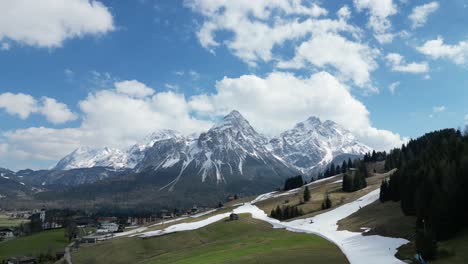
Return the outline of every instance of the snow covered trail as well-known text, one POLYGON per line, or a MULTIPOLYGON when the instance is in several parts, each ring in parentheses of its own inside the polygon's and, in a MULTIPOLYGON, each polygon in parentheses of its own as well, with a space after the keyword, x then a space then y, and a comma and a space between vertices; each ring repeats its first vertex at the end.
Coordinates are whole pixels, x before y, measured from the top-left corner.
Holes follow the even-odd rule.
MULTIPOLYGON (((294 194, 299 192, 304 187, 299 187, 301 188, 297 188, 284 192, 275 191, 259 195, 255 199, 251 201, 251 205, 271 198, 275 198, 288 195, 294 194)), ((340 174, 334 176, 314 181, 308 184, 305 185, 311 187, 312 187, 317 184, 326 181, 337 178, 343 176, 340 174)), ((328 184, 337 183, 343 180, 341 180, 341 179, 334 182, 328 184)))
MULTIPOLYGON (((250 213, 253 218, 267 222, 273 225, 274 228, 284 228, 293 232, 309 233, 318 235, 336 244, 346 256, 350 263, 354 264, 367 263, 377 263, 390 264, 405 263, 393 256, 397 253, 397 248, 409 242, 405 239, 384 237, 375 235, 371 236, 363 236, 361 232, 337 231, 338 226, 337 222, 357 211, 361 208, 377 200, 379 196, 379 188, 357 200, 311 218, 301 219, 290 222, 284 222, 271 218, 262 210, 250 203, 248 203, 233 210, 233 212, 238 214, 245 213, 250 213)), ((231 213, 222 213, 197 222, 176 224, 165 229, 143 233, 138 237, 147 237, 158 236, 175 232, 185 231, 198 229, 228 217, 231 213)))
POLYGON ((149 228, 164 224, 168 224, 173 223, 190 218, 198 218, 205 215, 215 212, 217 209, 212 209, 207 211, 199 213, 198 214, 186 217, 181 217, 174 219, 161 222, 147 226, 140 227, 127 231, 119 233, 115 233, 113 237, 113 238, 129 236, 130 237, 137 236, 138 234, 143 232, 149 229, 149 228))

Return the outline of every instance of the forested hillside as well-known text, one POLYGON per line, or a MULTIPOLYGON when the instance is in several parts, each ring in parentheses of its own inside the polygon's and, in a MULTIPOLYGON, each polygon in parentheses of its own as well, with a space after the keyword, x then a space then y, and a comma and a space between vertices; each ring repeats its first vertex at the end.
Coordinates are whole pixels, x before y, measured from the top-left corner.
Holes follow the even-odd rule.
POLYGON ((400 201, 402 211, 407 215, 413 215, 417 217, 417 225, 425 240, 444 240, 452 237, 462 228, 468 224, 468 136, 455 129, 447 129, 427 134, 402 146, 402 148, 393 150, 386 158, 386 169, 398 169, 387 181, 382 182, 381 193, 381 201, 400 201))

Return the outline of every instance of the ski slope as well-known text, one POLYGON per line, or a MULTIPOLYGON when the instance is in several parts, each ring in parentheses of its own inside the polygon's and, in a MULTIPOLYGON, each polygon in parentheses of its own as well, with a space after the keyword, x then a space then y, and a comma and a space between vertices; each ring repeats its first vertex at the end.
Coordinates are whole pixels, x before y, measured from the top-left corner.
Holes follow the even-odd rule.
MULTIPOLYGON (((238 214, 247 213, 251 214, 253 218, 270 223, 275 228, 284 228, 293 232, 309 233, 318 235, 336 244, 346 256, 351 264, 356 264, 377 263, 390 264, 405 263, 395 257, 398 248, 403 245, 410 242, 404 239, 384 237, 375 235, 371 236, 363 236, 361 232, 338 231, 338 221, 349 216, 363 207, 377 200, 379 196, 379 188, 355 201, 351 202, 319 215, 309 218, 296 220, 289 222, 284 222, 271 218, 262 210, 251 203, 247 203, 233 210, 233 212, 238 214)), ((151 231, 140 234, 137 237, 152 237, 177 232, 193 230, 201 228, 213 223, 229 217, 230 213, 222 213, 197 222, 176 224, 161 230, 151 231)))

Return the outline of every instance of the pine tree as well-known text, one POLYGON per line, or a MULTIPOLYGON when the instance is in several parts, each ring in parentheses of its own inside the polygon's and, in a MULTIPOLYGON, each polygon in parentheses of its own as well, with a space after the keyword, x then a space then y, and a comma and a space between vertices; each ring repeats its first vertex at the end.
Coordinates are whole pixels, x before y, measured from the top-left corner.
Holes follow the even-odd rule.
POLYGON ((347 169, 347 165, 346 161, 343 161, 341 168, 341 172, 344 173, 346 173, 347 169))
POLYGON ((348 161, 347 167, 348 169, 353 168, 354 168, 353 164, 351 160, 351 158, 349 158, 348 161))
POLYGON ((311 196, 308 186, 305 186, 304 192, 303 195, 304 201, 307 202, 310 200, 311 196))
POLYGON ((334 163, 332 162, 330 166, 330 176, 332 176, 336 175, 336 171, 334 163))

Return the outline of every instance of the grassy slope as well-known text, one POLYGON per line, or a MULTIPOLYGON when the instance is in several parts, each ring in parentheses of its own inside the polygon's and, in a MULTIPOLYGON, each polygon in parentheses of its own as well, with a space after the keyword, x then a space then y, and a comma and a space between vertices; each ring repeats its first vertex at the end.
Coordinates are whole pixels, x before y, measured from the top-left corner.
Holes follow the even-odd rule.
MULTIPOLYGON (((397 237, 404 238, 409 240, 413 239, 415 231, 415 217, 409 216, 405 216, 400 209, 400 203, 391 202, 381 203, 378 201, 370 205, 363 208, 357 212, 338 222, 339 226, 339 230, 360 231, 360 227, 368 227, 373 229, 364 235, 380 235, 390 237, 397 237)), ((439 258, 429 263, 446 264, 457 264, 468 263, 468 228, 453 238, 447 241, 438 242, 439 250, 439 258)), ((413 242, 401 247, 397 253, 397 257, 403 260, 412 260, 415 253, 415 248, 413 242)))
MULTIPOLYGON (((339 206, 353 201, 380 187, 382 179, 389 176, 389 173, 375 174, 370 173, 372 176, 366 179, 368 186, 361 190, 349 193, 342 191, 342 183, 333 183, 343 178, 341 174, 319 183, 308 186, 311 193, 311 200, 303 204, 299 205, 299 208, 303 210, 305 217, 310 217, 324 212, 321 209, 321 205, 324 199, 326 193, 328 193, 331 200, 333 208, 335 208, 339 206)), ((286 195, 262 201, 256 204, 260 208, 269 214, 274 207, 275 209, 277 205, 283 206, 286 205, 297 205, 299 204, 303 194, 302 188, 299 192, 290 195, 286 195)))
POLYGON ((57 229, 38 233, 30 236, 22 237, 8 241, 0 242, 0 260, 8 257, 15 256, 20 256, 27 255, 32 256, 37 255, 41 253, 47 253, 49 249, 51 253, 54 254, 59 251, 63 251, 68 242, 64 235, 64 229, 57 229))
POLYGON ((20 225, 22 223, 27 223, 28 221, 29 220, 23 219, 10 218, 9 216, 2 214, 0 214, 0 227, 12 227, 20 225))
POLYGON ((289 260, 298 263, 314 262, 319 263, 348 263, 344 256, 336 246, 324 239, 314 235, 293 233, 288 231, 273 229, 269 224, 253 219, 247 215, 241 215, 240 221, 221 221, 194 231, 181 232, 148 239, 130 238, 115 239, 95 245, 82 246, 73 256, 73 263, 158 263, 247 263, 283 263, 289 260))

